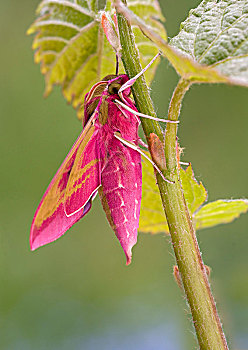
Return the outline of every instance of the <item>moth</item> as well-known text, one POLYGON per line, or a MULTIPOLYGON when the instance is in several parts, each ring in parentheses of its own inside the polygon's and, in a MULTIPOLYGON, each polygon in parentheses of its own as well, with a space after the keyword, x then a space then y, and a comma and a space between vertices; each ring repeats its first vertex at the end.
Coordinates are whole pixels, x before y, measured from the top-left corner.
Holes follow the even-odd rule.
MULTIPOLYGON (((139 221, 142 187, 141 151, 138 145, 140 141, 138 134, 138 130, 140 122, 138 116, 153 118, 138 112, 134 102, 131 97, 131 86, 153 61, 156 57, 137 76, 131 79, 125 74, 107 76, 93 86, 86 95, 84 101, 84 109, 83 130, 54 177, 47 189, 35 213, 31 228, 30 243, 32 250, 58 239, 75 223, 88 213, 91 208, 93 199, 99 193, 102 205, 108 220, 124 251, 127 264, 131 263, 132 247, 137 243, 137 232, 139 221)), ((153 164, 157 170, 162 174, 157 165, 153 164)))

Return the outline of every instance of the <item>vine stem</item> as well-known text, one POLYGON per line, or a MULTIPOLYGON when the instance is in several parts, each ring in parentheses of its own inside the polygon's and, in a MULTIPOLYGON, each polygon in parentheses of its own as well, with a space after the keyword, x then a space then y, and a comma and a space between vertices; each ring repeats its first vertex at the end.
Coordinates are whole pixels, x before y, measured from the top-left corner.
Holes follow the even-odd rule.
MULTIPOLYGON (((206 272, 201 256, 194 229, 184 197, 181 186, 180 181, 177 162, 177 124, 167 124, 165 139, 165 150, 166 168, 163 172, 167 178, 175 182, 172 184, 165 182, 157 173, 157 182, 159 189, 170 232, 173 247, 184 290, 190 307, 194 326, 199 344, 201 350, 228 350, 227 344, 211 291, 206 272)), ((121 45, 122 47, 122 59, 126 72, 130 78, 134 76, 142 70, 139 58, 139 53, 135 45, 133 32, 128 21, 122 13, 118 13, 118 1, 113 0, 113 4, 116 6, 121 45)), ((156 115, 144 77, 142 75, 133 86, 132 90, 137 107, 140 112, 156 117, 156 115)), ((183 98, 190 86, 190 82, 182 79, 179 82, 173 94, 170 104, 168 118, 175 121, 178 119, 183 98)), ((150 149, 150 134, 154 133, 163 141, 163 132, 158 123, 152 120, 142 119, 141 123, 150 149)))

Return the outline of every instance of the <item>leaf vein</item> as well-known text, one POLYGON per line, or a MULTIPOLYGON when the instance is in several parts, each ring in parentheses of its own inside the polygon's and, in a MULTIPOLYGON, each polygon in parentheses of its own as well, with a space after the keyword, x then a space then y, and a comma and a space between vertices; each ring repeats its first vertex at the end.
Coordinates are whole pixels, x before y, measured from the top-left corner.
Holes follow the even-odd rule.
POLYGON ((69 1, 63 0, 45 0, 41 3, 40 7, 42 7, 51 4, 56 4, 61 5, 67 7, 73 8, 74 9, 82 14, 92 17, 92 13, 88 10, 85 8, 84 8, 76 3, 73 3, 69 1))
POLYGON ((42 57, 48 55, 53 55, 57 56, 58 52, 53 50, 42 50, 44 51, 40 52, 40 57, 42 57))
POLYGON ((243 54, 245 55, 241 55, 232 57, 228 57, 223 60, 222 60, 211 65, 209 66, 212 67, 216 67, 221 64, 226 62, 229 61, 236 59, 248 57, 248 54, 243 54))
POLYGON ((64 26, 75 30, 79 32, 82 28, 74 24, 67 22, 59 20, 48 20, 44 21, 39 21, 35 23, 35 27, 41 27, 45 26, 52 25, 64 26))
POLYGON ((79 33, 71 38, 68 42, 68 43, 63 49, 57 56, 56 59, 51 67, 51 69, 47 76, 47 81, 49 81, 50 76, 54 67, 57 63, 60 57, 67 51, 68 47, 72 45, 72 43, 73 43, 79 38, 82 33, 88 30, 94 26, 95 24, 94 20, 93 22, 88 23, 87 25, 81 28, 79 33))
POLYGON ((43 37, 35 40, 35 44, 36 42, 37 44, 49 41, 54 41, 65 42, 63 43, 68 44, 69 41, 66 39, 62 37, 54 36, 46 36, 48 37, 43 37))
MULTIPOLYGON (((228 27, 221 31, 219 33, 216 37, 206 49, 198 59, 198 62, 200 62, 206 55, 213 46, 223 33, 227 31, 240 21, 244 18, 248 16, 247 15, 243 15, 240 17, 235 21, 228 27)), ((224 14, 223 15, 224 17, 224 14)))
MULTIPOLYGON (((95 56, 98 54, 96 53, 92 53, 94 54, 89 55, 87 58, 82 64, 75 72, 74 75, 71 80, 68 81, 68 85, 67 85, 66 89, 70 89, 71 86, 77 77, 79 73, 83 70, 85 66, 89 61, 90 60, 95 56)), ((88 83, 91 85, 92 85, 92 82, 88 83)))

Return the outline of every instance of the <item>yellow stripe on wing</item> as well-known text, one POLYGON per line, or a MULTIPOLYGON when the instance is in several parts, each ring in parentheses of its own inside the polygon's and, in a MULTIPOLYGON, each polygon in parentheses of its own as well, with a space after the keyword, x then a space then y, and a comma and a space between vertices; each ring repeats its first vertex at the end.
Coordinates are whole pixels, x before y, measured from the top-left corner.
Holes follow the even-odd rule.
POLYGON ((53 179, 47 190, 47 191, 42 199, 40 208, 39 209, 34 223, 37 228, 40 228, 44 221, 53 215, 64 200, 65 195, 67 186, 65 186, 62 190, 60 185, 63 178, 68 172, 72 169, 73 165, 80 155, 81 144, 86 144, 90 139, 95 131, 95 127, 93 125, 93 119, 96 117, 93 115, 85 127, 83 131, 75 143, 64 161, 53 179), (72 161, 72 157, 75 152, 78 147, 76 158, 75 161, 72 161))
POLYGON ((95 171, 95 166, 99 161, 99 159, 95 159, 91 161, 79 171, 76 172, 71 176, 66 189, 66 198, 68 198, 79 189, 83 187, 83 186, 86 182, 93 174, 95 171), (88 172, 84 179, 82 179, 84 174, 86 173, 88 172), (76 183, 77 183, 75 186, 73 185, 76 183), (80 180, 80 182, 77 181, 80 180))

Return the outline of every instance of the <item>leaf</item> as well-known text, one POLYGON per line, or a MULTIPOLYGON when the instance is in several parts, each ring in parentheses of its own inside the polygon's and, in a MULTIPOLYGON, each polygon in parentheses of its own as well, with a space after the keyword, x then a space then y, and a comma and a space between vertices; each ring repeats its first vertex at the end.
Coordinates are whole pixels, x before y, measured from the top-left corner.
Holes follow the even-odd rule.
POLYGON ((234 200, 218 200, 207 204, 198 210, 194 215, 194 220, 196 225, 196 229, 200 229, 208 227, 216 226, 216 225, 224 223, 228 223, 239 217, 241 213, 246 213, 248 210, 248 200, 242 199, 238 199, 234 200))
MULTIPOLYGON (((142 191, 141 208, 139 226, 139 232, 148 233, 154 233, 152 234, 163 232, 169 233, 169 230, 165 216, 158 188, 156 184, 156 180, 154 174, 153 166, 147 161, 142 161, 142 191)), ((148 155, 150 153, 144 152, 148 155)))
MULTIPOLYGON (((248 0, 205 0, 195 9, 190 11, 188 18, 182 23, 179 34, 170 40, 170 45, 181 53, 192 59, 199 64, 206 67, 215 68, 215 71, 224 77, 230 77, 228 82, 248 86, 248 0)), ((204 72, 198 67, 202 76, 201 79, 193 74, 191 79, 196 80, 204 79, 204 72)), ((206 69, 205 74, 206 81, 212 81, 206 69)), ((194 67, 190 66, 192 73, 194 67)), ((182 66, 186 65, 184 60, 182 66)))
MULTIPOLYGON (((33 49, 36 50, 35 55, 35 63, 41 63, 41 71, 45 76, 46 87, 45 95, 48 95, 51 91, 54 84, 61 85, 63 93, 67 101, 72 104, 77 110, 80 120, 83 112, 81 107, 85 93, 98 81, 105 76, 115 72, 115 54, 103 33, 100 22, 100 14, 99 10, 104 8, 106 2, 106 11, 111 11, 111 4, 110 0, 106 1, 86 0, 43 0, 38 7, 37 12, 38 17, 28 30, 28 34, 36 33, 33 44, 33 49)), ((166 33, 162 25, 159 21, 163 19, 157 0, 129 0, 128 3, 134 12, 144 16, 145 22, 156 31, 162 33, 163 38, 166 38, 166 33)), ((156 46, 152 44, 148 38, 144 36, 138 28, 134 26, 137 46, 139 47, 141 62, 144 66, 154 57, 157 52, 156 46)), ((157 60, 153 66, 147 73, 146 78, 151 81, 159 61, 157 60)))
POLYGON ((193 213, 206 201, 207 197, 207 192, 205 188, 202 183, 198 183, 194 176, 194 172, 193 171, 191 163, 185 170, 181 168, 180 169, 180 177, 184 194, 185 199, 187 203, 190 213, 193 213))
MULTIPOLYGON (((185 170, 181 168, 180 171, 180 178, 185 198, 196 229, 200 229, 215 226, 219 224, 229 223, 240 216, 240 214, 248 212, 248 199, 226 200, 218 200, 207 204, 201 207, 201 205, 207 200, 207 193, 202 183, 197 182, 194 176, 193 170, 191 164, 185 170)), ((145 233, 151 233, 153 234, 162 232, 169 233, 167 222, 165 218, 162 204, 158 188, 156 184, 153 167, 151 164, 145 161, 142 166, 143 181, 142 186, 142 196, 139 231, 145 233)))
POLYGON ((205 0, 195 9, 190 11, 189 17, 182 23, 180 31, 178 35, 171 39, 169 44, 161 37, 160 33, 156 32, 143 21, 142 17, 138 17, 134 14, 118 0, 115 0, 115 4, 118 11, 128 18, 131 23, 137 25, 148 38, 154 42, 173 66, 179 75, 186 80, 197 83, 225 83, 248 86, 248 9, 248 0, 205 0))
MULTIPOLYGON (((168 233, 169 232, 160 196, 156 182, 152 165, 146 161, 142 165, 142 172, 143 176, 142 185, 142 194, 141 209, 139 231, 153 233, 164 232, 168 233)), ((194 176, 193 170, 191 165, 189 165, 186 170, 180 168, 180 176, 183 190, 188 207, 191 214, 201 206, 206 201, 207 193, 202 183, 197 182, 194 176)))
POLYGON ((191 81, 193 83, 226 83, 230 84, 245 85, 242 83, 231 79, 221 74, 216 70, 210 67, 205 66, 198 63, 193 59, 191 57, 187 56, 177 49, 171 46, 166 43, 159 46, 162 51, 166 57, 170 62, 179 75, 185 80, 191 81))

